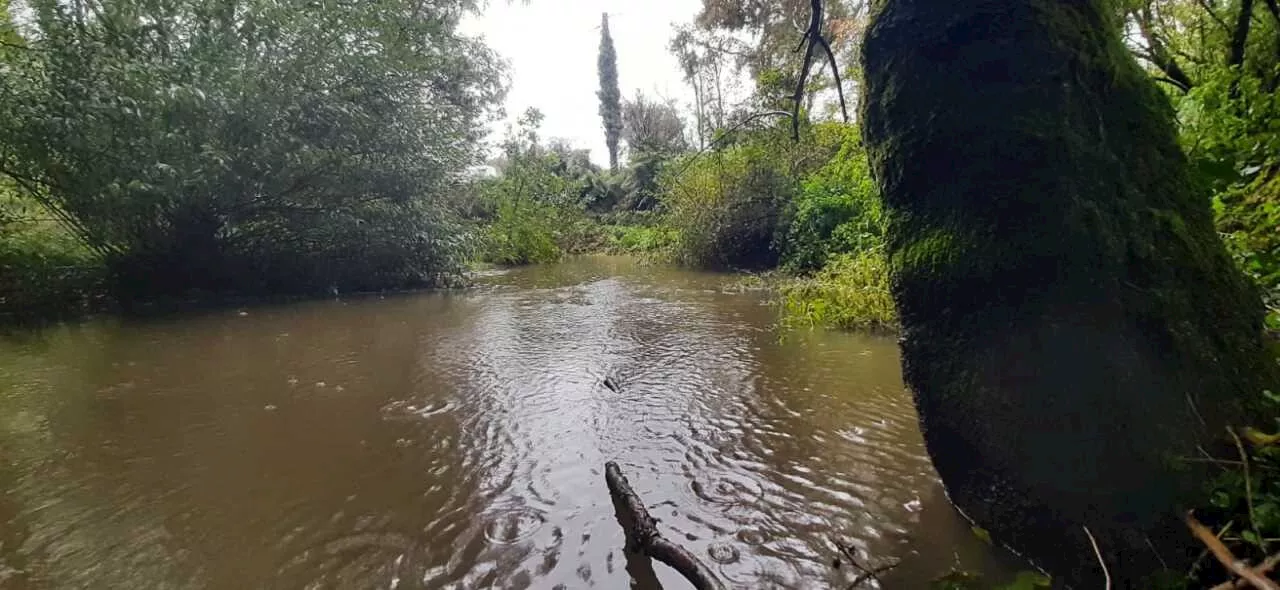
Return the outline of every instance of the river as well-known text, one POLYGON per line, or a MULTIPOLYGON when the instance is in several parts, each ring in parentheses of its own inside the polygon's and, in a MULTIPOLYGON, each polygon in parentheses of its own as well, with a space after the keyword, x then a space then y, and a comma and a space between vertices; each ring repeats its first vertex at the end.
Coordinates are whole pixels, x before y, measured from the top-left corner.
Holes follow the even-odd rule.
POLYGON ((604 461, 616 459, 667 535, 701 556, 732 588, 844 588, 858 572, 832 566, 835 539, 855 545, 868 566, 902 560, 881 578, 887 588, 919 588, 958 561, 966 569, 1007 575, 1009 561, 979 540, 949 505, 927 458, 892 338, 834 332, 781 330, 764 294, 739 289, 733 277, 646 265, 627 258, 583 257, 559 264, 485 273, 474 290, 256 306, 145 319, 108 318, 5 336, 0 351, 0 588, 212 588, 658 588, 687 588, 676 573, 658 564, 653 573, 627 558, 602 474, 604 461))

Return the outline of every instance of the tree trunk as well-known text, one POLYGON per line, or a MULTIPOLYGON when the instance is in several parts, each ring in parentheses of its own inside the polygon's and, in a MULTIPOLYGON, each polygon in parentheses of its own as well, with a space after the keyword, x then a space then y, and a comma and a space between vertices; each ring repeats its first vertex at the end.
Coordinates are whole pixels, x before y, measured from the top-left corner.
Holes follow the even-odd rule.
POLYGON ((1253 7, 1253 0, 1242 0, 1231 38, 1227 63, 1228 67, 1241 67, 1244 62, 1246 48, 1252 19, 1253 7))
POLYGON ((1176 460, 1224 437, 1223 426, 1242 417, 1276 367, 1263 348, 1259 294, 1230 261, 1213 227, 1207 196, 1193 188, 1184 156, 1177 146, 1168 101, 1132 60, 1099 0, 881 0, 864 45, 864 133, 890 218, 888 241, 895 299, 901 314, 904 376, 914 392, 928 449, 954 503, 978 524, 1067 583, 1100 588, 1101 574, 1082 526, 1094 531, 1118 587, 1137 587, 1165 561, 1176 570, 1194 557, 1178 511, 1199 502, 1203 475, 1176 460))

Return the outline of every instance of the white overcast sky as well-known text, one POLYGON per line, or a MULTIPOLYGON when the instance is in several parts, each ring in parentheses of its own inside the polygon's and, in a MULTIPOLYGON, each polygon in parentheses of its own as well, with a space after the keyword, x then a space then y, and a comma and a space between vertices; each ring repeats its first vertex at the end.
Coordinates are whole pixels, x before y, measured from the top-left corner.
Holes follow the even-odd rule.
MULTIPOLYGON (((701 0, 534 0, 530 2, 491 0, 481 17, 465 20, 462 31, 483 36, 489 45, 508 61, 511 86, 505 105, 507 121, 513 121, 528 107, 537 107, 545 116, 541 133, 544 138, 564 138, 576 147, 590 149, 593 162, 607 165, 607 155, 595 92, 599 86, 597 70, 601 12, 610 13, 610 27, 618 57, 619 84, 623 97, 631 97, 638 89, 647 95, 673 98, 687 104, 693 96, 685 84, 676 59, 666 50, 675 24, 691 22, 700 7, 701 0)), ((505 121, 493 124, 490 141, 500 141, 506 127, 505 121)))

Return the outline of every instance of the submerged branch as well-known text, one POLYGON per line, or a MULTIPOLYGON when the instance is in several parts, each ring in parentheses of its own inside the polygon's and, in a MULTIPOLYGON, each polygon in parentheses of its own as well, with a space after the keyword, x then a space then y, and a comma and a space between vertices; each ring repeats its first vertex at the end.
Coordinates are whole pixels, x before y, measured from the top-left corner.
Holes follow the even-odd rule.
MULTIPOLYGON (((857 588, 864 582, 868 580, 874 580, 880 588, 885 586, 879 577, 879 574, 895 569, 900 562, 894 561, 874 568, 861 564, 857 557, 857 549, 853 545, 843 544, 837 541, 835 545, 853 567, 861 572, 848 587, 851 590, 857 588)), ((841 562, 838 557, 834 563, 835 567, 839 568, 841 562)))
POLYGON ((642 553, 675 569, 699 590, 724 590, 723 585, 697 557, 681 546, 672 542, 661 535, 656 528, 656 521, 648 512, 641 500, 631 487, 616 462, 610 461, 605 464, 605 475, 610 494, 618 510, 619 520, 626 534, 628 551, 642 553))

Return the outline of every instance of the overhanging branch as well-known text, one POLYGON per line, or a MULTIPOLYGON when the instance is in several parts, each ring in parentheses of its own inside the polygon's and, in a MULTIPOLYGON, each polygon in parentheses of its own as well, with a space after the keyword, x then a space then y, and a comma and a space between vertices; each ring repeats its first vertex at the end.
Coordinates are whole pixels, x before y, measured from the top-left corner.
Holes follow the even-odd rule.
POLYGON ((804 48, 805 52, 798 78, 796 88, 792 98, 793 102, 792 121, 792 133, 793 141, 799 141, 799 130, 800 110, 804 95, 805 87, 814 53, 816 47, 820 47, 825 53, 830 64, 837 89, 842 113, 844 120, 848 122, 848 112, 838 68, 833 51, 822 33, 823 16, 824 12, 822 0, 810 0, 811 10, 809 25, 804 34, 797 49, 804 48))

